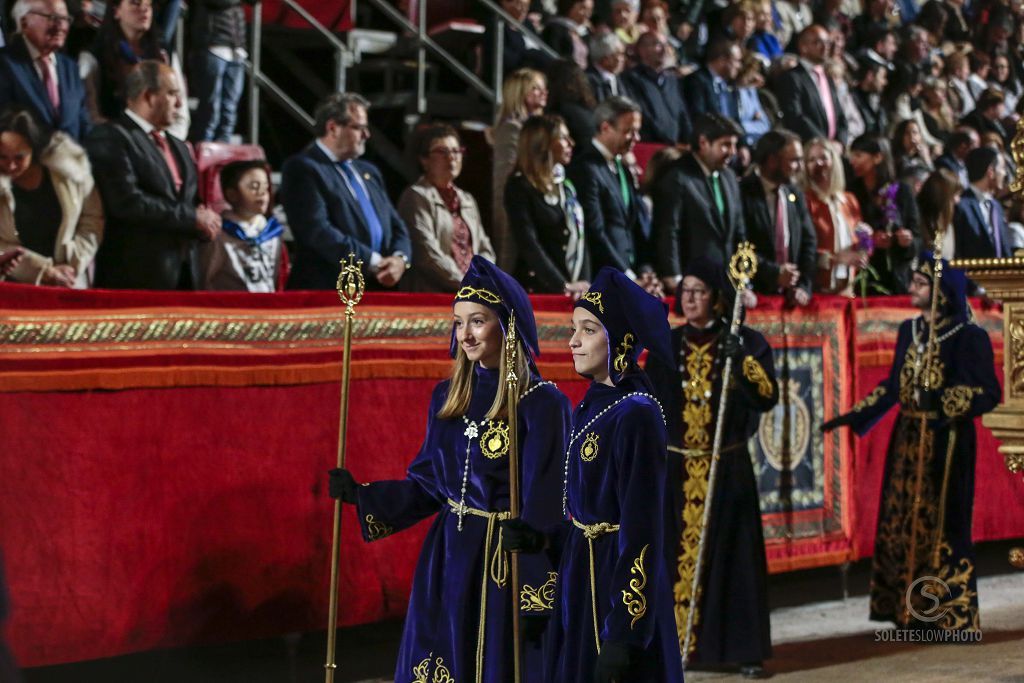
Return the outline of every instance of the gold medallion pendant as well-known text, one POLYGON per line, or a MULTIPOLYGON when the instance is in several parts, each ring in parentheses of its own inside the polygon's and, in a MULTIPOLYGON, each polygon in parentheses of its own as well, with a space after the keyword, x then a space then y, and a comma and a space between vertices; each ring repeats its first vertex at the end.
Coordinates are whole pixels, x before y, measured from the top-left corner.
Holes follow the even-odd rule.
POLYGON ((503 456, 507 455, 509 446, 509 428, 507 424, 501 421, 492 421, 486 431, 484 431, 480 439, 480 446, 482 454, 486 457, 492 459, 497 459, 503 456))
POLYGON ((592 461, 595 459, 598 452, 599 444, 599 437, 596 433, 592 432, 586 436, 581 446, 580 452, 580 456, 583 461, 588 462, 592 461))

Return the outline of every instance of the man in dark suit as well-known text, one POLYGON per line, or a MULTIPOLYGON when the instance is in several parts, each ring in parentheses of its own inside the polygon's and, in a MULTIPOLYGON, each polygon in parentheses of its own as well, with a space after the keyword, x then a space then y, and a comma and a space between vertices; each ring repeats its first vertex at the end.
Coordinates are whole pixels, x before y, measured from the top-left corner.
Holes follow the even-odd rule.
POLYGON ((801 141, 794 133, 778 129, 762 136, 754 150, 754 160, 758 170, 744 178, 740 185, 747 239, 753 243, 758 256, 758 265, 753 284, 756 292, 770 294, 784 293, 788 303, 803 306, 810 301, 812 280, 816 264, 816 235, 803 194, 794 182, 803 167, 803 153, 801 141))
POLYGON ((182 104, 178 78, 170 67, 160 61, 146 60, 138 64, 125 79, 126 111, 118 119, 96 127, 85 142, 106 214, 104 239, 97 255, 96 286, 110 288, 195 290, 198 281, 197 248, 199 241, 210 241, 219 234, 221 223, 220 215, 204 206, 196 207, 197 171, 189 150, 183 142, 165 133, 182 104))
POLYGON ((732 85, 742 66, 742 52, 740 46, 735 41, 725 38, 718 38, 708 46, 706 65, 698 69, 683 80, 683 89, 688 111, 693 118, 708 112, 717 113, 739 122, 738 97, 732 85))
POLYGON ((976 107, 961 120, 961 125, 969 126, 978 131, 979 135, 987 133, 996 133, 1008 149, 1012 141, 1012 133, 1002 124, 1002 112, 1005 98, 1002 92, 993 88, 988 88, 979 95, 976 101, 976 107))
POLYGON ((855 76, 856 86, 851 89, 851 96, 865 124, 865 133, 885 136, 889 129, 889 120, 887 111, 881 102, 881 95, 885 89, 888 82, 888 68, 883 64, 868 58, 862 58, 855 76))
POLYGON ((825 70, 825 62, 831 43, 828 31, 820 25, 812 25, 800 32, 798 40, 799 64, 779 77, 775 89, 785 127, 796 133, 804 140, 819 137, 836 140, 845 144, 847 136, 847 120, 839 101, 835 83, 825 70))
POLYGON ((16 103, 28 109, 44 127, 65 132, 77 140, 84 140, 91 126, 85 103, 85 88, 79 76, 77 62, 60 52, 67 37, 71 19, 64 0, 18 0, 13 9, 13 16, 20 33, 10 37, 9 44, 0 51, 0 108, 11 103, 16 103))
POLYGON ((680 88, 678 78, 672 71, 665 69, 667 38, 656 31, 648 31, 640 36, 636 43, 636 53, 640 64, 624 72, 622 79, 629 97, 640 105, 643 117, 642 138, 645 142, 673 144, 691 139, 691 122, 680 88))
POLYGON ((652 190, 653 206, 652 222, 657 250, 655 267, 668 294, 674 292, 689 261, 701 255, 724 265, 731 256, 737 243, 744 239, 739 189, 735 173, 726 165, 736 153, 736 147, 743 132, 736 123, 718 114, 705 114, 695 121, 691 142, 691 151, 667 165, 652 190))
POLYGON ((394 288, 410 265, 411 244, 407 228, 387 196, 380 171, 372 164, 359 159, 369 138, 368 114, 369 102, 356 93, 333 93, 320 103, 315 112, 317 139, 303 150, 284 162, 280 194, 295 241, 295 253, 288 285, 289 289, 334 289, 339 271, 339 262, 352 253, 363 262, 368 285, 372 288, 394 288))
POLYGON ((934 164, 936 169, 944 168, 955 174, 960 181, 963 188, 967 189, 970 183, 965 162, 968 153, 980 146, 980 139, 977 131, 969 126, 959 126, 951 133, 944 146, 943 154, 936 158, 934 164))
POLYGON ((587 78, 597 102, 601 102, 612 96, 625 96, 625 89, 621 77, 626 57, 625 46, 615 33, 607 32, 592 36, 589 42, 590 58, 590 65, 586 71, 587 78))
POLYGON ((994 148, 986 146, 974 149, 967 155, 966 164, 970 186, 963 193, 954 210, 953 222, 955 241, 955 258, 961 259, 1008 257, 1012 255, 1011 245, 1007 223, 1001 204, 994 196, 1003 189, 1006 177, 1006 166, 1002 155, 994 148))
POLYGON ((660 285, 653 269, 653 248, 650 217, 633 181, 633 177, 620 158, 629 153, 639 139, 642 117, 639 107, 629 99, 612 97, 598 105, 594 112, 594 122, 597 132, 593 140, 582 142, 569 167, 569 177, 575 186, 584 214, 585 232, 594 272, 606 265, 618 269, 649 291, 660 292, 660 285))

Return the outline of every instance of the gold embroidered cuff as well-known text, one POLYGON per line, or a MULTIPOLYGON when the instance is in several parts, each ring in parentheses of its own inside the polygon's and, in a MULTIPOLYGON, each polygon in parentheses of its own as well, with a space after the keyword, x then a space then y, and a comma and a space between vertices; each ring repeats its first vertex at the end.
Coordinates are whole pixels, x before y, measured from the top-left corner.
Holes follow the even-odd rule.
POLYGON ((535 588, 525 584, 523 586, 520 593, 520 610, 526 612, 538 612, 551 610, 553 606, 555 590, 555 586, 557 581, 557 572, 548 572, 548 580, 543 584, 535 588))
POLYGON ((767 372, 759 362, 750 355, 744 357, 742 364, 743 377, 749 382, 755 384, 759 395, 765 398, 771 398, 773 391, 772 384, 767 372))

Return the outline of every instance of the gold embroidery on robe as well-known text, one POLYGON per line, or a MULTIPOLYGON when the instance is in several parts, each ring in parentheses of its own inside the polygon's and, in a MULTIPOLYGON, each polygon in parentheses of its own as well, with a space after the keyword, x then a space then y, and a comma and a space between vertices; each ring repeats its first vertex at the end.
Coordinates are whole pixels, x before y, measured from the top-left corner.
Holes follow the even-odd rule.
POLYGON ((374 515, 369 514, 365 516, 367 535, 370 541, 375 541, 390 535, 395 531, 392 527, 375 519, 374 515))
POLYGON ((851 409, 855 412, 860 412, 866 408, 874 406, 886 393, 886 387, 879 385, 870 394, 865 397, 851 409))
POLYGON ((481 452, 484 456, 490 459, 497 459, 507 455, 509 446, 509 427, 505 422, 498 420, 494 420, 489 423, 488 429, 484 431, 479 441, 481 452))
POLYGON ((433 676, 430 675, 431 661, 432 654, 424 659, 416 666, 412 669, 413 683, 457 683, 444 664, 442 657, 438 657, 434 662, 434 667, 433 676))
POLYGON ((580 458, 585 462, 590 462, 594 460, 598 454, 599 444, 599 435, 594 432, 592 432, 586 436, 580 448, 580 458))
POLYGON ((464 286, 456 293, 455 300, 477 298, 492 304, 498 304, 502 302, 500 296, 495 293, 483 288, 477 288, 469 286, 464 286))
POLYGON ((623 372, 627 366, 627 357, 629 352, 634 348, 635 336, 631 333, 626 333, 621 342, 616 348, 615 353, 616 354, 613 363, 613 369, 617 372, 623 372))
POLYGON ((520 607, 521 611, 532 612, 538 612, 552 609, 553 605, 557 576, 557 572, 548 572, 548 580, 543 584, 535 588, 524 584, 521 591, 520 598, 520 607))
POLYGON ((710 377, 713 361, 710 349, 713 342, 700 346, 687 343, 690 350, 686 360, 688 379, 687 384, 683 388, 684 407, 683 412, 683 419, 686 429, 683 440, 685 449, 710 449, 711 437, 708 430, 712 418, 710 396, 712 389, 710 377))
POLYGON ((951 418, 957 418, 967 414, 970 410, 973 397, 977 395, 981 395, 983 391, 981 387, 971 387, 963 385, 958 385, 946 388, 942 396, 942 408, 944 413, 951 418))
POLYGON ((744 378, 750 382, 756 384, 757 388, 758 394, 765 398, 770 398, 772 395, 772 383, 767 373, 760 363, 750 355, 743 358, 742 369, 744 378))
POLYGON ((602 292, 589 291, 582 296, 583 300, 587 301, 597 307, 600 313, 605 313, 602 301, 602 292))
POLYGON ((644 559, 650 544, 643 546, 639 555, 633 562, 630 572, 632 577, 629 582, 629 591, 622 589, 622 599, 628 613, 632 618, 630 626, 631 630, 635 627, 636 622, 646 614, 647 608, 647 600, 643 592, 647 582, 647 576, 644 567, 644 559))
POLYGON ((927 379, 929 390, 936 390, 941 389, 944 383, 945 367, 941 359, 936 356, 927 367, 915 368, 918 363, 924 364, 926 353, 921 351, 920 355, 912 343, 907 350, 904 363, 900 371, 899 382, 899 401, 906 406, 915 402, 915 389, 922 387, 927 379))

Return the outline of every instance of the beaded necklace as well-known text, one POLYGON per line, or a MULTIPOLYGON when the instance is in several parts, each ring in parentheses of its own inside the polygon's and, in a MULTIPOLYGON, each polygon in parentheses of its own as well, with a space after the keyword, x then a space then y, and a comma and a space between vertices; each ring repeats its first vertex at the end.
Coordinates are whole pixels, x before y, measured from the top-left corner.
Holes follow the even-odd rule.
MULTIPOLYGON (((466 493, 470 468, 470 456, 473 440, 479 436, 480 430, 490 424, 492 426, 483 434, 498 433, 504 433, 506 440, 505 444, 507 450, 507 436, 508 428, 503 420, 495 420, 485 419, 478 421, 471 421, 463 414, 462 419, 466 425, 464 434, 467 438, 459 504, 457 513, 458 517, 457 529, 462 532, 464 514, 468 508, 465 504, 466 493)), ((544 385, 558 386, 549 381, 540 381, 529 388, 520 397, 520 402, 536 389, 544 385)))
MULTIPOLYGON (((913 373, 912 377, 913 395, 916 401, 920 401, 920 386, 922 372, 925 372, 929 386, 934 387, 941 381, 941 362, 938 362, 938 358, 934 359, 938 366, 930 363, 928 368, 922 368, 925 352, 926 341, 921 338, 926 324, 923 318, 918 318, 911 325, 913 345, 916 353, 913 353, 913 373)), ((966 323, 961 322, 936 338, 936 348, 963 328, 966 323)))
POLYGON ((562 507, 563 515, 567 514, 567 495, 568 479, 570 455, 572 448, 577 439, 584 433, 600 418, 622 402, 634 396, 640 396, 650 398, 659 408, 663 423, 665 423, 665 417, 663 408, 659 400, 653 395, 649 393, 636 391, 628 393, 607 406, 592 418, 580 429, 571 435, 566 451, 564 469, 562 507))

